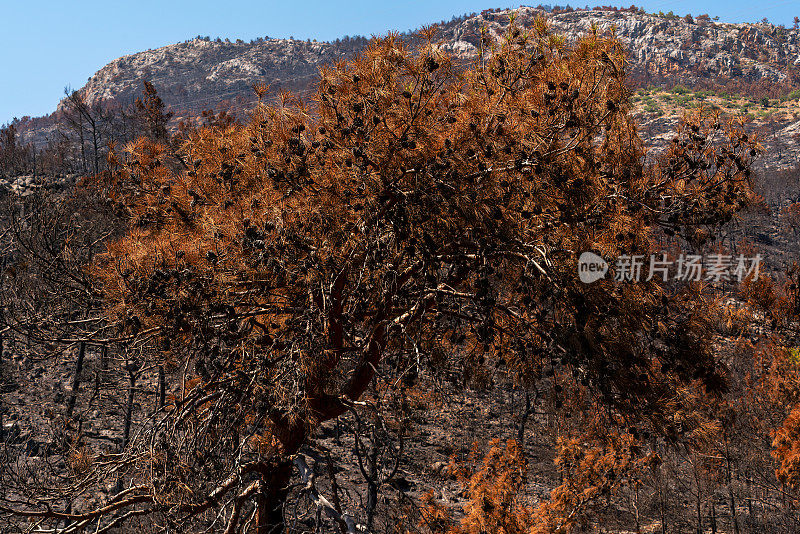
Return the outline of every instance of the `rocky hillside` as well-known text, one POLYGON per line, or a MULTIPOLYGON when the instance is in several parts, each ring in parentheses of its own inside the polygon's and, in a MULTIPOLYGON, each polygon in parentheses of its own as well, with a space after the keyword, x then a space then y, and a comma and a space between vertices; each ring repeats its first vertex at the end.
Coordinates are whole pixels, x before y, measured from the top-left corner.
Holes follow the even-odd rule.
MULTIPOLYGON (((614 31, 630 52, 630 73, 639 81, 651 81, 658 84, 673 79, 691 85, 709 82, 717 86, 732 80, 745 84, 761 82, 772 84, 784 84, 788 82, 787 69, 800 66, 800 32, 777 27, 769 24, 735 24, 719 23, 709 20, 688 20, 681 18, 666 18, 649 14, 615 11, 573 11, 548 16, 554 31, 570 39, 589 32, 595 27, 602 31, 614 31)), ((474 16, 444 32, 453 49, 465 55, 474 54, 480 29, 484 27, 496 35, 501 34, 509 21, 509 11, 474 16)), ((522 8, 516 12, 520 23, 528 27, 541 12, 531 8, 522 8)))
MULTIPOLYGON (((683 84, 723 86, 729 84, 746 88, 760 83, 765 87, 787 87, 790 82, 787 72, 793 67, 800 66, 800 32, 763 24, 724 24, 706 20, 689 22, 680 18, 669 19, 649 14, 606 11, 575 11, 548 15, 554 30, 570 39, 590 31, 594 25, 603 30, 614 30, 630 51, 632 78, 640 84, 666 84, 680 80, 683 84)), ((166 103, 179 113, 193 114, 215 106, 222 100, 251 99, 253 82, 265 82, 275 89, 304 89, 312 83, 319 66, 348 56, 363 46, 363 40, 333 43, 270 39, 236 43, 196 39, 190 41, 122 57, 110 63, 95 74, 82 89, 90 101, 114 99, 128 101, 140 93, 142 79, 154 82, 166 103)), ((487 12, 443 25, 441 35, 445 46, 465 59, 476 54, 482 27, 495 35, 502 33, 509 20, 510 11, 487 12)), ((520 8, 516 11, 519 23, 528 27, 542 12, 533 8, 520 8)))
POLYGON ((130 101, 141 93, 142 79, 155 83, 163 100, 179 113, 193 113, 212 108, 224 100, 234 100, 238 97, 252 98, 252 84, 259 82, 267 83, 274 90, 304 88, 316 74, 319 66, 346 57, 349 53, 348 47, 329 43, 273 39, 257 41, 251 43, 215 41, 196 38, 190 41, 122 57, 108 64, 95 74, 82 89, 89 101, 108 100, 130 101))
MULTIPOLYGON (((800 107, 782 111, 769 103, 785 103, 795 89, 794 100, 798 100, 800 84, 800 31, 766 24, 732 24, 715 22, 706 16, 681 18, 627 11, 578 11, 547 13, 535 8, 523 7, 513 11, 489 10, 440 24, 441 44, 466 62, 476 56, 483 30, 497 38, 503 33, 513 15, 522 26, 530 27, 538 17, 546 15, 554 32, 571 40, 596 28, 602 32, 614 32, 629 51, 628 75, 633 88, 650 93, 637 100, 643 136, 656 148, 686 108, 709 102, 709 93, 718 96, 715 105, 735 113, 751 113, 755 128, 763 130, 767 154, 761 165, 784 169, 793 168, 800 159, 800 107), (665 95, 678 86, 690 94, 665 95), (730 102, 737 102, 738 109, 731 109, 730 102)), ((89 102, 115 101, 125 105, 141 94, 144 80, 152 81, 177 120, 197 117, 205 110, 229 107, 236 111, 248 110, 254 102, 253 83, 267 83, 274 94, 284 90, 306 93, 313 85, 319 67, 351 56, 367 45, 365 38, 347 38, 330 43, 284 39, 257 39, 248 43, 200 38, 122 57, 101 68, 81 90, 89 102)), ((19 126, 24 140, 43 146, 59 136, 56 131, 57 113, 19 126)), ((414 44, 414 34, 402 35, 414 44)))

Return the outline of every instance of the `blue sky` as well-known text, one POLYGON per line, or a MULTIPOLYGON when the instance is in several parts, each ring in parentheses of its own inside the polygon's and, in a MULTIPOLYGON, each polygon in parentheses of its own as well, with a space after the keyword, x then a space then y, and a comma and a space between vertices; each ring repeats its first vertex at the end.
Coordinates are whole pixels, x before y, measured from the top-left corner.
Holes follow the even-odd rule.
MULTIPOLYGON (((521 0, 509 3, 499 0, 408 0, 403 2, 382 0, 302 1, 243 0, 141 1, 107 0, 0 0, 0 124, 25 115, 36 116, 52 112, 67 86, 80 88, 91 75, 111 60, 123 55, 188 39, 197 35, 248 40, 261 36, 330 39, 347 35, 381 34, 391 30, 406 30, 466 13, 497 7, 518 7, 521 0)), ((773 22, 790 26, 794 15, 800 16, 799 0, 655 0, 634 2, 651 12, 672 11, 681 15, 707 13, 729 22, 756 21, 766 17, 773 22)), ((529 0, 525 5, 537 5, 540 0, 529 0)), ((611 0, 603 0, 597 4, 611 4, 611 0)), ((540 3, 563 3, 544 0, 540 3)))

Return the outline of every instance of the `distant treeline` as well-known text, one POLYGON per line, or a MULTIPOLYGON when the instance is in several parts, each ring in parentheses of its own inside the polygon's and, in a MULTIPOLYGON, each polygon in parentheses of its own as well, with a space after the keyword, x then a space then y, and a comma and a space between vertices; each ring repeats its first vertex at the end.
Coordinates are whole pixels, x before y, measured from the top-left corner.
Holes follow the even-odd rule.
POLYGON ((172 113, 167 111, 153 84, 144 81, 142 95, 126 105, 116 102, 99 101, 88 102, 82 92, 66 89, 61 108, 49 117, 37 119, 25 117, 0 127, 0 178, 22 175, 54 175, 72 173, 83 175, 98 174, 108 167, 107 155, 114 146, 124 144, 142 137, 160 140, 171 140, 167 125, 172 118, 172 113), (50 130, 46 144, 39 146, 24 138, 20 131, 29 130, 43 124, 50 130))

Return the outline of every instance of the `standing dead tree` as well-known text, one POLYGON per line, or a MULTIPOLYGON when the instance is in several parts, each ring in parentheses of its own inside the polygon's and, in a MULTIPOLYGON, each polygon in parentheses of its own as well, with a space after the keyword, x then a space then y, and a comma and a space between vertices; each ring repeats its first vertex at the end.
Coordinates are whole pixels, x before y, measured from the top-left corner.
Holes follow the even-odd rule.
POLYGON ((111 139, 108 127, 112 120, 110 109, 104 106, 100 101, 90 104, 80 92, 66 88, 63 112, 63 122, 71 133, 77 136, 82 165, 82 170, 84 174, 91 172, 97 174, 103 169, 104 159, 104 150, 111 139), (87 156, 87 143, 90 152, 87 156))

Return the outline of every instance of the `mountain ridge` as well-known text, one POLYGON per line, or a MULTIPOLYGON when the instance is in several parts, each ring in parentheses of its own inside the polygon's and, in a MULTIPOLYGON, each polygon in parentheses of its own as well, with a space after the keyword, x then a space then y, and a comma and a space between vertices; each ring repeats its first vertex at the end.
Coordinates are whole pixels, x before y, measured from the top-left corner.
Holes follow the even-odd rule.
MULTIPOLYGON (((571 40, 590 31, 613 32, 628 51, 628 75, 632 86, 670 88, 676 84, 761 97, 785 94, 800 86, 800 31, 764 23, 718 23, 704 15, 697 18, 650 14, 631 10, 577 10, 549 13, 539 8, 521 7, 514 10, 489 10, 438 24, 441 46, 463 60, 475 58, 483 31, 496 38, 502 35, 512 16, 523 27, 530 28, 538 17, 546 17, 553 32, 571 40)), ((244 111, 254 104, 253 83, 268 84, 274 94, 284 90, 303 93, 311 89, 321 66, 348 58, 366 46, 368 40, 360 36, 331 42, 271 38, 232 42, 199 38, 119 57, 98 70, 79 91, 89 103, 100 101, 130 104, 141 93, 143 80, 153 82, 167 107, 174 112, 176 121, 198 118, 204 110, 223 108, 244 111)), ((54 121, 46 118, 30 120, 19 129, 24 139, 41 146, 55 135, 54 121)), ((413 44, 417 38, 412 32, 400 36, 413 44)), ((64 104, 62 100, 53 116, 57 116, 64 104)))
MULTIPOLYGON (((504 31, 513 12, 519 24, 529 28, 537 16, 547 16, 553 31, 571 40, 592 30, 593 23, 602 31, 616 30, 616 34, 631 54, 632 66, 657 80, 681 72, 691 83, 714 77, 783 83, 788 80, 786 67, 800 67, 800 31, 792 29, 788 30, 768 24, 740 24, 688 21, 682 18, 672 20, 649 14, 592 10, 550 14, 536 8, 524 7, 512 11, 486 12, 441 27, 440 36, 443 46, 462 58, 475 57, 482 27, 496 37, 504 31)), ((314 77, 320 65, 343 59, 363 46, 363 41, 350 46, 318 41, 301 41, 289 39, 268 39, 251 42, 217 42, 196 38, 189 41, 124 56, 103 66, 81 90, 89 101, 128 98, 139 93, 142 79, 156 83, 166 103, 179 108, 200 99, 212 100, 214 96, 236 96, 246 93, 254 82, 267 81, 277 88, 305 86, 304 79, 314 77)))

